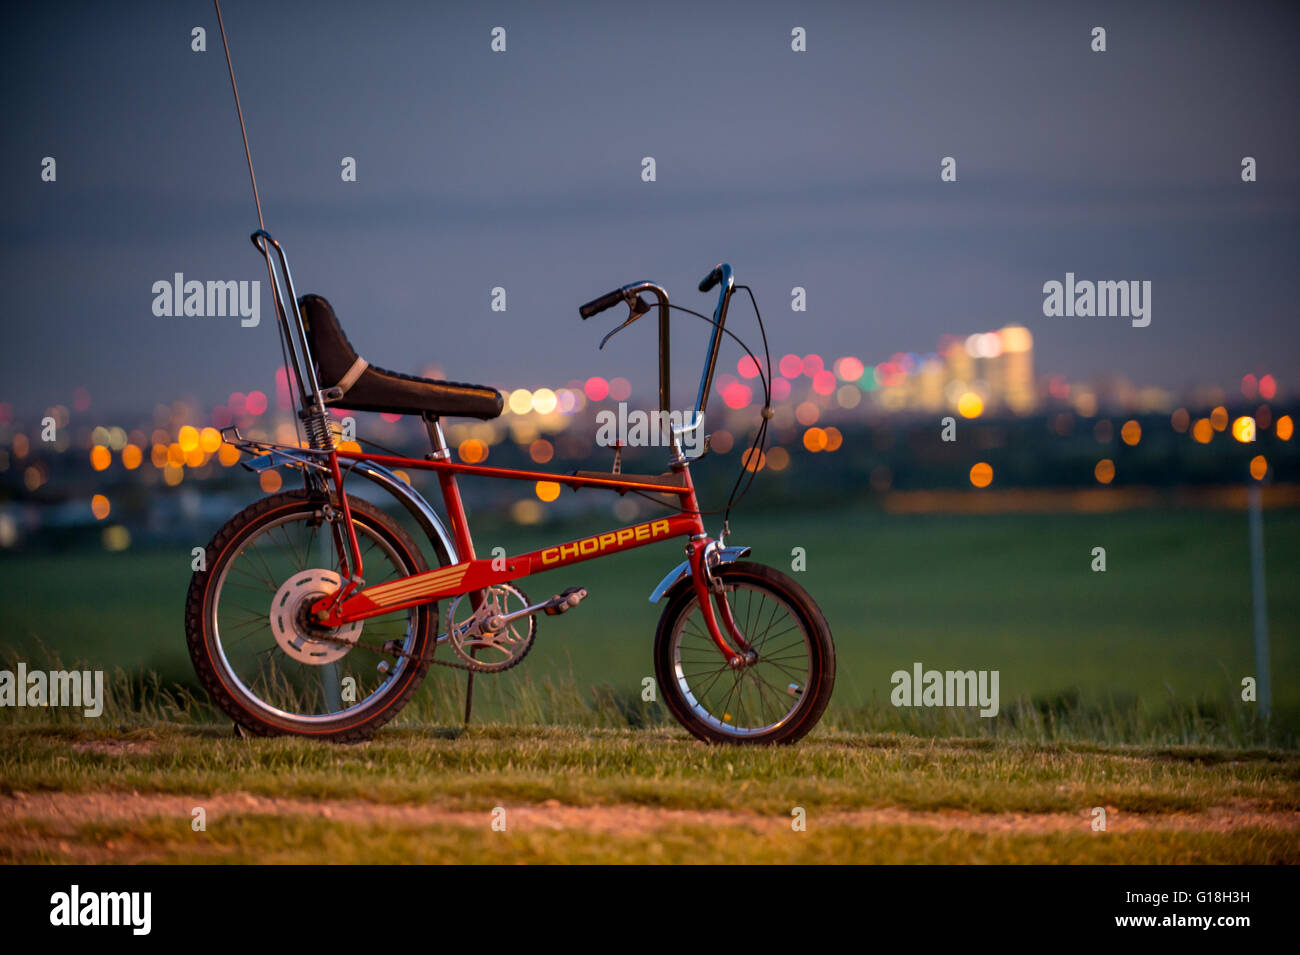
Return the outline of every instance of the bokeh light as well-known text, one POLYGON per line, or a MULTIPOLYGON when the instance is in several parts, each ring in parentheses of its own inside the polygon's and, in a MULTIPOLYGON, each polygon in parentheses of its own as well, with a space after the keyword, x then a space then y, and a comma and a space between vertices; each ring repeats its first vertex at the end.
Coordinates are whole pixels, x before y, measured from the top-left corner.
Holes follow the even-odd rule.
POLYGON ((1214 431, 1213 427, 1209 419, 1201 418, 1196 421, 1192 427, 1192 438, 1199 443, 1207 444, 1211 441, 1214 431))
POLYGON ((604 378, 596 376, 587 379, 583 387, 584 392, 588 400, 593 401, 603 401, 608 396, 609 390, 609 385, 604 378))
POLYGON ((104 494, 96 494, 92 497, 91 504, 91 509, 92 513, 97 520, 104 520, 109 516, 111 509, 109 500, 104 494))
POLYGON ((548 388, 540 388, 532 394, 532 400, 531 402, 533 410, 543 415, 550 414, 556 410, 558 402, 556 394, 554 391, 548 388))
POLYGON ((1135 446, 1140 442, 1141 436, 1141 424, 1132 418, 1124 423, 1121 429, 1121 439, 1126 445, 1135 446))
POLYGON ((1251 477, 1258 481, 1262 481, 1265 477, 1268 469, 1268 464, 1264 455, 1256 455, 1251 461, 1249 466, 1251 477))
POLYGON ((1232 435, 1239 443, 1251 443, 1256 440, 1257 428, 1255 419, 1249 416, 1242 416, 1235 419, 1232 424, 1232 435))
POLYGON ((524 415, 532 410, 532 393, 526 389, 520 388, 512 391, 509 396, 507 403, 511 412, 517 415, 524 415))
POLYGON ((468 438, 460 443, 458 447, 458 455, 462 462, 469 464, 480 464, 488 458, 488 446, 482 440, 475 438, 468 438))
POLYGON ((537 481, 535 487, 535 492, 538 498, 545 502, 554 502, 560 495, 561 487, 558 483, 549 481, 537 481))
POLYGON ((533 441, 529 447, 529 455, 532 461, 538 464, 545 464, 551 461, 554 455, 554 447, 549 441, 540 438, 533 441))
POLYGON ((90 461, 92 468, 96 471, 102 471, 108 468, 111 463, 111 454, 108 448, 102 445, 97 444, 92 449, 90 455, 90 461))
POLYGON ((970 483, 977 488, 984 488, 990 485, 993 479, 993 469, 991 465, 985 462, 978 462, 970 468, 969 477, 970 483))
POLYGON ((982 399, 978 394, 969 391, 962 394, 958 401, 958 412, 964 417, 969 419, 978 418, 984 409, 984 404, 982 399))
POLYGON ((1097 481, 1104 485, 1110 484, 1113 480, 1115 476, 1115 466, 1113 461, 1107 457, 1097 462, 1094 468, 1094 475, 1097 481))

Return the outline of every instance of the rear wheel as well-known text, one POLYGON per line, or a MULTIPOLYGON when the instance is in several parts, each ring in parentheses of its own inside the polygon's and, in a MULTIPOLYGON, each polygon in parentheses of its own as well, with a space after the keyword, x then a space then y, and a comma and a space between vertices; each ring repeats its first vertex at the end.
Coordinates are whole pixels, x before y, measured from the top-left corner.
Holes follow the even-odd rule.
POLYGON ((835 651, 829 628, 819 608, 805 590, 783 573, 760 564, 743 562, 722 565, 714 571, 738 629, 757 654, 751 663, 733 670, 709 636, 691 580, 684 580, 671 591, 656 634, 655 662, 658 684, 666 705, 683 726, 697 737, 714 742, 758 744, 793 743, 815 727, 830 700, 835 676, 835 651))
MULTIPOLYGON (((428 669, 436 607, 432 604, 394 612, 330 630, 315 626, 305 611, 313 602, 341 586, 338 553, 345 535, 340 511, 322 496, 300 491, 277 494, 254 503, 223 525, 207 548, 207 570, 194 573, 186 605, 187 644, 198 676, 216 704, 245 729, 258 735, 293 734, 343 741, 365 739, 394 717, 419 686, 428 669)), ((348 497, 368 587, 429 569, 420 549, 394 520, 364 500, 348 497)))

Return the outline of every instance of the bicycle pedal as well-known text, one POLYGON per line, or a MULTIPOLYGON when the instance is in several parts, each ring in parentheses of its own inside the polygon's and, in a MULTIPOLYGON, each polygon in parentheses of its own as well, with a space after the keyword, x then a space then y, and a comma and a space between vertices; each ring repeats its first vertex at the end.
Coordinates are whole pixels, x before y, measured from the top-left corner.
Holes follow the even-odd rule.
POLYGON ((550 615, 557 615, 562 614, 575 607, 588 595, 587 589, 580 587, 572 587, 552 597, 543 607, 545 614, 550 615))

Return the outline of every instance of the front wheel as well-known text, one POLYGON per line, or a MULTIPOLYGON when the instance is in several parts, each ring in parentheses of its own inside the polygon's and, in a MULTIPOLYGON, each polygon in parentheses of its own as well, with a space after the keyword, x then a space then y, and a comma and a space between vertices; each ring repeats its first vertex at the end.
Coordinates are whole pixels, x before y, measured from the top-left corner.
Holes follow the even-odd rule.
POLYGON ((677 720, 696 737, 711 742, 758 744, 793 743, 810 731, 822 716, 832 693, 835 674, 835 651, 829 628, 819 608, 805 590, 782 572, 756 563, 741 562, 722 565, 714 571, 737 626, 756 654, 752 661, 737 670, 730 667, 708 633, 694 588, 688 578, 675 587, 661 616, 655 640, 656 677, 665 702, 677 720))

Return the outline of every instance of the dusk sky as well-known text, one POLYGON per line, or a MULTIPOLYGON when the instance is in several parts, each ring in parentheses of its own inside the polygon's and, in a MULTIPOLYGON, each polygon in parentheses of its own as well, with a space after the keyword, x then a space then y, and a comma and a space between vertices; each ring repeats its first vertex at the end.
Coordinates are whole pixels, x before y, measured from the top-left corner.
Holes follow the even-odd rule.
MULTIPOLYGON (((654 321, 647 319, 598 353, 596 344, 626 310, 580 322, 576 306, 623 283, 649 278, 666 286, 677 303, 707 311, 713 303, 694 286, 717 261, 729 261, 763 306, 775 358, 788 351, 883 361, 896 351, 932 351, 940 337, 1023 323, 1035 334, 1038 371, 1085 378, 1110 373, 1173 388, 1207 381, 1230 389, 1246 372, 1271 372, 1293 390, 1300 361, 1297 309, 1300 250, 1300 12, 1294 4, 786 3, 223 3, 267 225, 288 250, 298 289, 330 298, 359 353, 379 365, 410 373, 436 362, 453 379, 512 387, 555 387, 586 375, 625 376, 646 396, 654 385, 654 321), (1042 285, 1070 272, 1082 279, 1151 281, 1152 323, 1140 329, 1121 318, 1045 318, 1042 285), (808 312, 791 312, 791 287, 807 288, 808 312), (957 159, 957 182, 940 182, 942 157, 957 159), (1257 159, 1258 182, 1241 182, 1243 156, 1257 159), (1092 27, 1107 29, 1107 52, 1090 51, 1092 27), (491 52, 491 28, 506 28, 507 52, 491 52), (340 161, 355 156, 358 181, 342 182, 340 161), (493 287, 507 289, 508 311, 490 310, 493 287), (792 28, 807 29, 807 52, 791 51, 792 28), (645 156, 656 158, 657 182, 640 178, 645 156)), ((89 387, 97 413, 142 413, 186 393, 213 405, 235 390, 271 390, 279 355, 265 268, 247 238, 257 223, 220 37, 210 2, 10 4, 0 42, 6 93, 1 279, 6 307, 0 398, 28 416, 89 387), (242 329, 237 318, 157 318, 150 287, 179 271, 189 279, 263 281, 262 324, 242 329), (207 52, 191 52, 192 27, 207 29, 207 52), (57 159, 57 181, 40 181, 44 156, 57 159)), ((705 326, 681 316, 674 358, 680 405, 697 376, 705 326)), ((758 345, 746 308, 735 308, 735 331, 758 345)))

